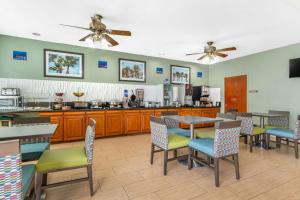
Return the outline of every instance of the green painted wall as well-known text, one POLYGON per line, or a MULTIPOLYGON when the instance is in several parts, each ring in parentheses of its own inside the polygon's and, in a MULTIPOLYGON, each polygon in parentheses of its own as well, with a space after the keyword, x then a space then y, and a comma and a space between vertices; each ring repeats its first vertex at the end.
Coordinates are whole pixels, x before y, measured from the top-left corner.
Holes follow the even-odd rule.
POLYGON ((210 86, 220 87, 222 92, 222 105, 224 105, 224 77, 227 77, 246 74, 248 77, 248 112, 266 112, 270 109, 281 110, 287 110, 291 112, 291 119, 290 123, 293 128, 294 126, 297 114, 300 114, 300 78, 289 78, 289 59, 294 58, 300 58, 300 44, 293 45, 268 51, 220 63, 210 66, 209 79, 210 86), (258 90, 258 93, 249 93, 249 90, 258 90))
MULTIPOLYGON (((146 84, 162 84, 164 79, 169 78, 170 74, 170 66, 171 64, 191 67, 191 83, 195 85, 208 85, 209 71, 207 66, 191 63, 159 58, 125 53, 103 50, 82 47, 34 40, 8 36, 0 35, 0 78, 11 78, 34 79, 65 80, 93 82, 120 83, 129 84, 130 82, 118 82, 118 59, 123 58, 146 61, 146 84), (43 48, 83 53, 85 56, 85 77, 83 80, 79 79, 54 78, 44 77, 43 64, 43 48), (12 60, 12 50, 17 50, 26 51, 28 55, 28 60, 24 61, 12 60), (101 59, 108 61, 108 69, 99 69, 97 66, 97 61, 101 59), (155 72, 156 66, 160 66, 164 67, 164 74, 160 75, 155 72), (196 78, 196 71, 203 71, 205 77, 201 78, 196 78)), ((131 82, 133 84, 140 84, 135 82, 131 82)))

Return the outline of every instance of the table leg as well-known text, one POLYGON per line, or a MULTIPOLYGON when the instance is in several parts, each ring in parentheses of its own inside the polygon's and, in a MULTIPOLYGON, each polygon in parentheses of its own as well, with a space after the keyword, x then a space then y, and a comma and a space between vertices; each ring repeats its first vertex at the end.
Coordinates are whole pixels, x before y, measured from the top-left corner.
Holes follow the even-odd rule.
POLYGON ((193 140, 194 138, 194 124, 190 124, 190 139, 193 140))

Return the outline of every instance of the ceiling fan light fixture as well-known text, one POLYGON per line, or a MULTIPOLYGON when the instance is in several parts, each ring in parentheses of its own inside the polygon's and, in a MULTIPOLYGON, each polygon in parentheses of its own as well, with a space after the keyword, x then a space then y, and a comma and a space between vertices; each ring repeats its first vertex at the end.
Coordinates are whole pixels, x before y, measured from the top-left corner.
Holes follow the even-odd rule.
POLYGON ((89 47, 91 48, 95 48, 94 41, 92 37, 90 37, 86 39, 86 41, 89 47))

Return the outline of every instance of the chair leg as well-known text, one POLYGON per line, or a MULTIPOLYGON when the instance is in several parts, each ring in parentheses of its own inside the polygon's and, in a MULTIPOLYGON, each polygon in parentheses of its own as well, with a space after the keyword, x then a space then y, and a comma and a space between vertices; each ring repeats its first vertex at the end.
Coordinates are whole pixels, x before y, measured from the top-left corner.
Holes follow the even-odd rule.
POLYGON ((248 138, 246 134, 244 137, 244 144, 247 144, 248 142, 248 138))
POLYGON ((239 180, 240 178, 239 165, 238 154, 235 154, 234 157, 235 171, 236 175, 236 179, 239 180))
POLYGON ((178 153, 176 148, 174 151, 174 158, 177 158, 177 153, 178 153))
POLYGON ((281 144, 281 138, 277 136, 276 137, 276 147, 279 148, 280 148, 281 144))
POLYGON ((249 143, 250 147, 250 153, 252 153, 253 143, 253 137, 254 136, 250 135, 250 139, 249 143))
POLYGON ((93 180, 92 169, 92 165, 88 165, 87 167, 87 171, 89 182, 90 190, 90 194, 92 197, 94 193, 93 186, 93 180))
POLYGON ((164 175, 167 175, 167 169, 168 155, 168 151, 166 150, 164 150, 164 171, 163 169, 164 175))
POLYGON ((266 133, 262 134, 262 144, 263 146, 261 147, 266 148, 266 134, 264 134, 266 133))
POLYGON ((266 149, 269 149, 270 141, 270 135, 268 134, 266 134, 266 149))
POLYGON ((191 158, 193 153, 193 149, 191 148, 189 148, 188 159, 188 169, 191 170, 192 168, 192 158, 191 158))
POLYGON ((286 140, 287 144, 288 146, 289 144, 289 139, 286 140))
POLYGON ((299 156, 298 155, 298 140, 294 139, 294 143, 295 153, 295 157, 297 160, 299 156))
POLYGON ((150 160, 150 164, 153 164, 154 153, 154 149, 155 147, 153 143, 151 143, 151 151, 150 160))
POLYGON ((214 166, 215 180, 215 186, 218 187, 219 187, 219 159, 218 158, 214 158, 214 166))
POLYGON ((42 186, 46 186, 47 184, 47 176, 48 178, 47 174, 48 175, 46 172, 44 175, 43 173, 42 182, 42 186))
POLYGON ((41 190, 43 175, 43 174, 38 172, 36 173, 35 188, 35 198, 36 200, 40 200, 41 198, 41 190))

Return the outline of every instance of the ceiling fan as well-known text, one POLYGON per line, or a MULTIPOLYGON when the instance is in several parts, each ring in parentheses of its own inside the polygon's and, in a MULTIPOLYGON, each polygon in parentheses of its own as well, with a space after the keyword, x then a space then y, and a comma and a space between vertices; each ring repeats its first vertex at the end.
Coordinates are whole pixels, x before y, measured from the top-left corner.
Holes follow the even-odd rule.
POLYGON ((127 36, 131 36, 131 32, 129 31, 121 30, 107 29, 105 24, 102 23, 102 16, 98 14, 95 14, 95 15, 91 17, 91 21, 88 28, 76 26, 71 25, 61 24, 60 25, 69 27, 82 29, 84 30, 88 30, 92 32, 79 40, 80 41, 89 41, 94 43, 95 42, 105 40, 112 46, 115 46, 119 44, 118 42, 108 35, 116 35, 127 36))
POLYGON ((202 54, 205 54, 196 60, 202 60, 207 57, 209 57, 209 59, 212 59, 216 57, 216 56, 224 58, 228 56, 229 55, 223 53, 227 51, 232 51, 236 50, 236 47, 230 47, 226 48, 218 49, 214 46, 213 47, 214 42, 210 41, 206 43, 209 45, 204 47, 204 51, 202 52, 196 53, 192 53, 186 54, 186 56, 202 54))

